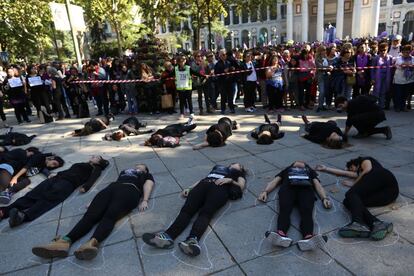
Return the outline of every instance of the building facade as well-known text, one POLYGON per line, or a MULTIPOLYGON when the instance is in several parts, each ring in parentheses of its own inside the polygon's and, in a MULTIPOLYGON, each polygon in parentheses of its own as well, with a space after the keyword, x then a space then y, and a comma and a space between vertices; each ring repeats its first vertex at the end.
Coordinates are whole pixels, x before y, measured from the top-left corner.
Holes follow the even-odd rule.
MULTIPOLYGON (((323 41, 326 28, 330 25, 336 27, 336 37, 341 39, 349 37, 376 36, 385 31, 390 35, 401 34, 407 39, 412 39, 414 28, 414 0, 295 0, 279 1, 275 0, 274 6, 261 6, 256 13, 250 13, 244 8, 239 14, 233 6, 228 9, 226 17, 222 16, 221 20, 229 31, 227 36, 213 35, 212 39, 214 48, 252 47, 256 45, 267 45, 285 42, 289 40, 300 41, 323 41)), ((159 37, 166 39, 168 45, 169 43, 167 38, 183 30, 191 32, 191 19, 181 23, 181 26, 172 28, 168 25, 159 28, 159 37)), ((201 48, 207 48, 208 33, 205 28, 201 33, 201 48)), ((187 50, 193 50, 192 41, 184 41, 182 47, 187 50)), ((171 51, 175 49, 171 45, 171 51)))

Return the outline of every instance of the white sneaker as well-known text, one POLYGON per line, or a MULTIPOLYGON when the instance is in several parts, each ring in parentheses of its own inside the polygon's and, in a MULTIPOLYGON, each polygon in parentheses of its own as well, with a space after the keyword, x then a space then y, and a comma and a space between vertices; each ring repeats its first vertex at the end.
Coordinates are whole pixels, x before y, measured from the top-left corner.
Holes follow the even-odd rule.
POLYGON ((309 239, 307 239, 299 240, 297 243, 298 246, 301 251, 309 251, 314 250, 318 248, 324 248, 328 239, 327 236, 317 235, 309 239))
POLYGON ((292 243, 292 239, 288 238, 289 237, 284 237, 275 232, 271 231, 270 233, 269 231, 265 233, 266 238, 270 240, 272 244, 272 245, 286 248, 290 246, 292 243))
POLYGON ((254 111, 253 108, 246 108, 245 111, 251 113, 255 112, 254 111))

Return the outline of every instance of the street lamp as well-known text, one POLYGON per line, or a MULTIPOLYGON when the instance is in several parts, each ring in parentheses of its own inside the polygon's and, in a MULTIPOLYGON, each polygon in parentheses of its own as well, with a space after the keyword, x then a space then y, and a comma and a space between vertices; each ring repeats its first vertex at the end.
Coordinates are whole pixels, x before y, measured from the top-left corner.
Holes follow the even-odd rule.
POLYGON ((272 30, 274 43, 275 45, 277 42, 277 37, 276 32, 277 34, 277 29, 274 25, 271 29, 272 30))

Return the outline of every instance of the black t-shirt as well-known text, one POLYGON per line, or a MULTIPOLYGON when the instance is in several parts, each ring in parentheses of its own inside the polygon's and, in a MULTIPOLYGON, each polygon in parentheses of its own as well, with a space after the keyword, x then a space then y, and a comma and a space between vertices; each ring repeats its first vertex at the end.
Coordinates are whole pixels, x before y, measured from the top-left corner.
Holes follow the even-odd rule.
POLYGON ((86 191, 92 186, 101 173, 102 169, 89 163, 74 163, 69 169, 62 171, 58 172, 56 176, 57 177, 67 180, 73 184, 75 188, 82 185, 86 191))
POLYGON ((382 116, 384 121, 385 119, 385 114, 382 110, 376 103, 376 99, 371 96, 361 95, 349 101, 348 100, 347 113, 347 118, 348 116, 346 123, 347 126, 351 126, 352 124, 351 120, 353 116, 360 114, 374 112, 379 112, 378 116, 382 116))
POLYGON ((311 123, 311 125, 309 129, 309 133, 304 136, 307 139, 315 143, 321 143, 325 142, 328 137, 334 132, 341 136, 343 136, 342 132, 335 122, 331 121, 327 122, 315 122, 311 123))
POLYGON ((211 126, 210 127, 207 131, 206 133, 208 136, 208 134, 217 130, 222 134, 224 142, 225 141, 226 141, 228 137, 229 137, 232 135, 231 126, 228 124, 223 123, 219 124, 215 124, 211 126))
POLYGON ((45 168, 46 164, 45 165, 46 160, 46 156, 45 154, 37 153, 39 154, 35 154, 29 158, 28 162, 25 164, 24 168, 28 169, 34 167, 38 168, 40 172, 41 171, 45 168))
POLYGON ((361 166, 363 162, 367 160, 371 161, 372 169, 371 171, 379 170, 380 169, 384 169, 382 165, 375 159, 371 157, 361 157, 361 160, 359 164, 358 165, 360 168, 358 172, 359 175, 362 171, 362 170, 361 166))
POLYGON ((154 181, 152 174, 144 172, 139 171, 135 169, 128 169, 121 171, 121 172, 116 182, 125 183, 129 183, 133 184, 137 187, 139 191, 143 191, 143 187, 146 181, 149 180, 154 181))
MULTIPOLYGON (((282 185, 289 185, 290 182, 289 177, 289 171, 293 166, 291 165, 283 170, 278 174, 274 177, 281 177, 282 181, 282 185)), ((306 172, 307 170, 307 175, 312 183, 313 184, 313 180, 316 179, 318 179, 318 175, 315 170, 314 170, 308 166, 305 166, 306 172)), ((313 187, 313 185, 311 186, 313 187)))
POLYGON ((213 167, 213 168, 207 176, 206 179, 213 179, 230 178, 234 180, 235 181, 237 181, 239 177, 242 177, 241 173, 239 170, 233 169, 227 166, 219 165, 217 165, 213 167))

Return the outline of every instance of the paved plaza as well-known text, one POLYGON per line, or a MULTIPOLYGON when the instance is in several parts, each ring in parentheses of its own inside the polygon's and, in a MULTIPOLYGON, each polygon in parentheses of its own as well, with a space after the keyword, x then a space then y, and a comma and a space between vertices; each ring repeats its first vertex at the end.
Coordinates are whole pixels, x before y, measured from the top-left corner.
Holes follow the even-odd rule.
MULTIPOLYGON (((88 119, 71 119, 44 125, 33 123, 14 127, 14 131, 38 135, 29 146, 38 146, 43 152, 51 152, 61 155, 66 161, 64 169, 76 162, 87 161, 92 154, 100 154, 111 161, 109 166, 88 193, 82 194, 76 191, 64 202, 38 219, 11 230, 6 220, 0 223, 0 275, 49 275, 53 276, 78 275, 243 275, 412 275, 414 268, 414 138, 413 112, 405 113, 387 112, 387 123, 392 127, 394 138, 389 141, 382 136, 375 136, 362 140, 349 139, 352 147, 340 150, 328 150, 301 137, 304 131, 298 111, 285 112, 282 130, 286 132, 285 138, 276 141, 271 145, 259 145, 250 137, 249 132, 263 121, 262 113, 248 114, 241 112, 231 117, 240 123, 240 127, 228 141, 225 147, 193 151, 191 146, 202 141, 206 129, 219 119, 220 115, 196 117, 197 129, 181 140, 181 146, 175 149, 146 147, 142 145, 148 135, 130 137, 119 142, 102 141, 103 135, 116 128, 127 116, 119 115, 108 130, 85 137, 70 137, 66 133, 82 126, 88 119), (272 192, 266 205, 255 200, 264 187, 280 170, 296 160, 304 160, 312 166, 324 164, 344 169, 346 161, 360 155, 369 155, 376 158, 396 175, 400 185, 400 196, 394 204, 372 210, 379 218, 394 223, 394 232, 381 241, 342 239, 337 234, 337 229, 351 221, 342 203, 346 189, 340 183, 342 179, 326 174, 320 174, 321 182, 333 200, 333 209, 323 210, 320 200, 316 202, 314 214, 315 222, 315 232, 326 234, 329 238, 326 250, 304 253, 293 247, 281 250, 273 247, 264 239, 264 232, 274 228, 278 213, 276 192, 272 192), (99 255, 92 261, 79 261, 73 255, 73 251, 90 237, 86 236, 72 246, 70 257, 64 259, 45 260, 32 255, 31 246, 47 243, 57 235, 64 235, 81 217, 93 197, 117 177, 121 170, 133 166, 137 163, 146 163, 155 178, 156 186, 149 203, 149 210, 139 213, 137 209, 119 222, 109 238, 102 243, 99 255), (178 213, 185 200, 179 195, 183 189, 205 176, 214 164, 227 164, 238 161, 249 169, 247 187, 243 199, 228 203, 215 217, 201 241, 202 254, 195 258, 186 257, 176 246, 170 250, 156 250, 145 245, 141 238, 143 233, 163 230, 169 225, 178 213)), ((157 116, 139 115, 139 119, 148 123, 148 128, 159 128, 177 121, 177 116, 167 115, 157 116)), ((316 113, 309 111, 309 120, 337 120, 342 129, 345 124, 345 115, 334 112, 316 113)), ((296 240, 301 238, 299 231, 299 214, 294 210, 289 236, 296 240)), ((19 197, 38 184, 45 177, 38 175, 32 178, 32 184, 14 198, 19 197)), ((176 241, 184 239, 188 233, 188 228, 176 241)), ((15 118, 10 109, 7 118, 15 118)))

